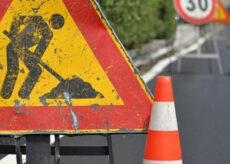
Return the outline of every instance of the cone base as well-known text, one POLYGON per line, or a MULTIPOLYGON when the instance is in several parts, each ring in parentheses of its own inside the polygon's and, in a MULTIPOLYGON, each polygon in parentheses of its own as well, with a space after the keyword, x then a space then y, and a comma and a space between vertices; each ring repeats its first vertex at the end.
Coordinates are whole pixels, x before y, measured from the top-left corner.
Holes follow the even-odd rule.
POLYGON ((182 160, 170 161, 159 161, 149 160, 145 160, 144 159, 143 164, 182 164, 183 163, 182 160))
POLYGON ((172 161, 181 160, 182 158, 178 131, 155 131, 149 130, 148 133, 145 151, 144 159, 150 160, 165 161, 172 161))

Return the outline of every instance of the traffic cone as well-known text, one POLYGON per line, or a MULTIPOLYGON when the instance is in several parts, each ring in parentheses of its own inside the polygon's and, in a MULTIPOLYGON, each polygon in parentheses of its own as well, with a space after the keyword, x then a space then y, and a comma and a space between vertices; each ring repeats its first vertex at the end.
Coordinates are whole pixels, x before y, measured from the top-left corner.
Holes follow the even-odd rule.
POLYGON ((161 76, 157 77, 157 82, 155 92, 154 103, 152 112, 150 120, 149 128, 147 138, 144 159, 143 164, 182 164, 182 159, 180 143, 179 136, 177 121, 176 116, 172 86, 171 77, 161 76))

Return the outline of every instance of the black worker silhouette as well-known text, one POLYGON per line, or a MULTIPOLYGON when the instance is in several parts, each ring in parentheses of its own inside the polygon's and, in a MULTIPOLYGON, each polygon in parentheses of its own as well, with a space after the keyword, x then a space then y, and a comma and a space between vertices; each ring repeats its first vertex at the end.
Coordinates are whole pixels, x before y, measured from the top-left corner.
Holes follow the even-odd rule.
MULTIPOLYGON (((42 72, 42 70, 39 64, 41 64, 41 58, 45 52, 53 36, 53 34, 47 23, 45 21, 42 16, 18 16, 13 18, 13 21, 11 25, 10 32, 4 31, 3 33, 8 36, 11 41, 7 46, 6 50, 7 56, 7 71, 6 75, 1 91, 1 96, 5 99, 9 99, 13 92, 18 75, 19 71, 19 59, 23 61, 27 68, 28 68, 29 72, 18 93, 19 97, 24 99, 29 97, 42 72), (30 50, 34 46, 34 51, 30 50)), ((64 18, 59 14, 55 14, 51 16, 49 21, 52 28, 57 30, 63 27, 64 23, 64 18)))

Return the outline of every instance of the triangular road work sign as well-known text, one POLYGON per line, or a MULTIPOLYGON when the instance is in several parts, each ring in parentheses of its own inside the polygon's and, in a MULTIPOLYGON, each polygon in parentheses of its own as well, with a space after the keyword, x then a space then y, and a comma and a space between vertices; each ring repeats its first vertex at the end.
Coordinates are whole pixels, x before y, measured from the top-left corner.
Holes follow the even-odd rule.
POLYGON ((216 23, 229 23, 230 21, 230 17, 227 11, 223 5, 220 0, 218 2, 216 13, 213 19, 213 22, 216 23))
POLYGON ((138 72, 133 66, 131 60, 126 54, 122 45, 116 36, 103 15, 99 6, 94 0, 50 0, 46 1, 42 0, 31 1, 21 0, 3 0, 0 4, 0 134, 17 134, 46 133, 94 133, 117 132, 133 132, 142 131, 147 129, 152 102, 152 98, 147 88, 139 76, 138 72))

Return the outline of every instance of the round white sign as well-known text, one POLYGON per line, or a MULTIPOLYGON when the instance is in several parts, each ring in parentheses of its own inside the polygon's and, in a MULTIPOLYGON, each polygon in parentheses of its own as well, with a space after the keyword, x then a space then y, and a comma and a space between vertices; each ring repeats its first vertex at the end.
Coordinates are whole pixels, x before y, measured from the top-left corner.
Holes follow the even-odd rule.
POLYGON ((213 17, 215 13, 216 9, 216 0, 174 0, 174 4, 178 13, 180 14, 182 18, 191 23, 197 24, 201 24, 209 22, 213 17))

